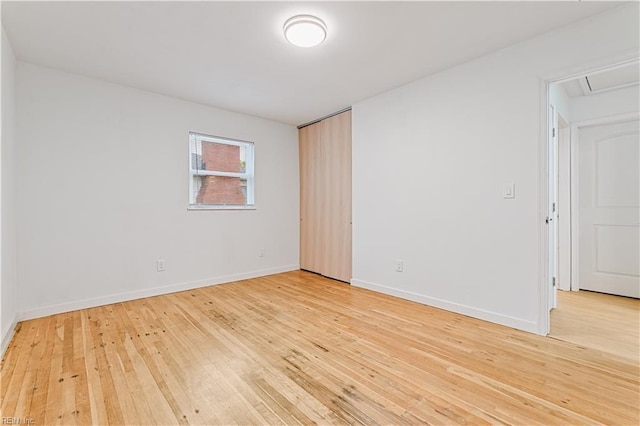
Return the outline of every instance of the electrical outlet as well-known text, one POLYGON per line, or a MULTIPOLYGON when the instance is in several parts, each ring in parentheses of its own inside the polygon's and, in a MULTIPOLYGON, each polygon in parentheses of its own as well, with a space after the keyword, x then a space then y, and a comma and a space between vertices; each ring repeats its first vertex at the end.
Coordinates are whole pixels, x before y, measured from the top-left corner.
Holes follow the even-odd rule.
POLYGON ((265 257, 265 251, 264 249, 260 249, 259 252, 259 257, 265 257))
POLYGON ((156 263, 158 272, 164 272, 166 269, 166 261, 163 259, 159 259, 156 263))
POLYGON ((399 272, 403 272, 403 261, 401 260, 396 260, 396 271, 399 272))

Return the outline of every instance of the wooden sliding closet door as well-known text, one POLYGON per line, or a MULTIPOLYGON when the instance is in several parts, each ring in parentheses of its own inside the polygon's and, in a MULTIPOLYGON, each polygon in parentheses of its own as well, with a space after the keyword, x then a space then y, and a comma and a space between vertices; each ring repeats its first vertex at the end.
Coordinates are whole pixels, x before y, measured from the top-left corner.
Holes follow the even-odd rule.
POLYGON ((301 268, 322 274, 328 277, 348 282, 351 280, 351 240, 352 236, 351 223, 351 112, 347 111, 303 128, 299 132, 301 191, 301 268))
POLYGON ((322 266, 323 243, 322 239, 323 219, 321 208, 324 198, 324 191, 322 185, 324 171, 322 158, 321 129, 319 125, 310 125, 299 130, 300 180, 300 194, 301 200, 300 211, 301 219, 300 236, 301 240, 300 251, 300 263, 301 269, 320 273, 322 266))
POLYGON ((352 255, 351 241, 352 235, 351 218, 352 214, 351 151, 351 110, 321 121, 322 143, 325 154, 324 178, 325 204, 323 208, 324 232, 325 243, 323 257, 323 275, 343 281, 350 282, 351 278, 352 255))

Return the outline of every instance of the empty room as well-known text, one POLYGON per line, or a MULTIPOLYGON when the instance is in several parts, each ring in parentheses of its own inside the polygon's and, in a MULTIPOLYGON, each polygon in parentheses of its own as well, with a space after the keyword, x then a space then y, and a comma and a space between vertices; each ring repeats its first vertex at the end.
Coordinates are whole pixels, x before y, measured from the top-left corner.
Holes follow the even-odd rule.
POLYGON ((0 424, 32 425, 490 424, 590 424, 637 425, 640 421, 640 84, 640 3, 615 1, 493 2, 426 2, 2 1, 0 200, 0 424))

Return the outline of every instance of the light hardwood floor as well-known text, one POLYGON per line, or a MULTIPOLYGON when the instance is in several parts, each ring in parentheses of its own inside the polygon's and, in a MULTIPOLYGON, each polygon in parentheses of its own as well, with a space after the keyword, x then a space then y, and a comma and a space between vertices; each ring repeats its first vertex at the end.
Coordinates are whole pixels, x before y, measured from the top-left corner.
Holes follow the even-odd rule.
POLYGON ((640 300, 586 291, 558 291, 558 307, 551 311, 551 331, 550 336, 569 342, 615 354, 633 360, 640 360, 640 300))
POLYGON ((614 424, 637 425, 639 421, 639 372, 637 362, 582 346, 534 335, 357 288, 304 272, 293 272, 41 318, 22 323, 1 364, 2 416, 32 417, 37 425, 68 424, 295 424, 302 423, 395 424, 614 424))

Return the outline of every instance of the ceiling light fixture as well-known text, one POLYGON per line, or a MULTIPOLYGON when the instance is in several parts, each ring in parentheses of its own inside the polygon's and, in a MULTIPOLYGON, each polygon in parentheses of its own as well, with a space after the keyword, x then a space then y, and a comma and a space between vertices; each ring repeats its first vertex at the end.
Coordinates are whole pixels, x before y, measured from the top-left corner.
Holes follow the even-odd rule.
POLYGON ((325 39, 327 35, 327 29, 325 23, 320 19, 311 15, 297 15, 287 20, 284 25, 284 35, 287 41, 294 45, 301 47, 313 47, 322 43, 325 39))

